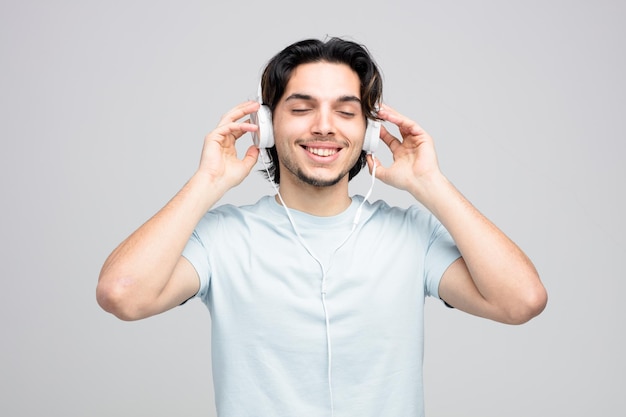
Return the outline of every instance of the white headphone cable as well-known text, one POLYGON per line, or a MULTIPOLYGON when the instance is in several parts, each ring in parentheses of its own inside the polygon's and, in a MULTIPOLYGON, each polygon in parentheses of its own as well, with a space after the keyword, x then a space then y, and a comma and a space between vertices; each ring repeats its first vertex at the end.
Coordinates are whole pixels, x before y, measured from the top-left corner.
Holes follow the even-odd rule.
MULTIPOLYGON (((326 270, 320 260, 309 247, 304 239, 300 234, 294 220, 288 207, 284 201, 276 184, 272 181, 268 166, 263 154, 263 150, 261 150, 260 155, 269 180, 277 195, 285 211, 291 225, 299 241, 312 258, 318 263, 322 272, 321 293, 321 298, 325 319, 327 347, 327 360, 328 366, 327 371, 329 391, 329 397, 331 412, 331 417, 334 417, 334 405, 332 383, 332 347, 330 329, 330 318, 326 302, 326 270)), ((369 189, 358 208, 350 231, 346 237, 337 247, 330 256, 329 269, 333 258, 337 252, 349 239, 355 230, 358 224, 363 206, 371 194, 374 186, 375 180, 376 165, 373 152, 372 155, 374 163, 372 171, 372 181, 369 189)))

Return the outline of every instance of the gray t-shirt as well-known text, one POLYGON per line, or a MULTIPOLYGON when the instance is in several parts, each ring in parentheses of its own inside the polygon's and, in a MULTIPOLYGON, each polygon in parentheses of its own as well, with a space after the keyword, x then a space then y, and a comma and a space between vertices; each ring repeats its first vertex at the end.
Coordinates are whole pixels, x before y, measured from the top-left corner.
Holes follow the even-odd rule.
POLYGON ((202 282, 197 296, 209 307, 212 319, 212 356, 216 406, 220 417, 261 416, 330 416, 332 407, 335 417, 423 416, 422 358, 423 354, 423 306, 426 295, 438 297, 438 286, 443 273, 460 255, 450 235, 432 214, 417 206, 404 209, 390 207, 384 202, 364 203, 359 221, 353 231, 353 219, 364 197, 355 196, 350 207, 338 216, 318 217, 290 209, 298 235, 284 208, 271 196, 266 196, 253 205, 238 207, 227 205, 210 210, 198 224, 183 254, 195 267, 202 282), (325 294, 322 298, 322 281, 325 281, 325 294))

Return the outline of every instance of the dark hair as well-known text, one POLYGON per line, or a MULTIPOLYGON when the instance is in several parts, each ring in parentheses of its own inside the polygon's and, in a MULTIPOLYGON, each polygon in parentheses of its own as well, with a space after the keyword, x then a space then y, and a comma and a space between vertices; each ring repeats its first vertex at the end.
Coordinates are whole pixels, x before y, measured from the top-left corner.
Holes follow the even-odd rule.
MULTIPOLYGON (((261 79, 262 101, 273 113, 284 93, 293 71, 299 65, 316 62, 324 62, 346 64, 359 75, 362 112, 366 118, 376 119, 376 108, 382 97, 382 79, 379 69, 365 46, 333 36, 325 42, 317 39, 308 39, 291 44, 273 57, 266 66, 261 79)), ((280 184, 280 174, 278 164, 278 156, 275 145, 267 150, 269 158, 268 169, 270 178, 275 184, 280 184)), ((358 161, 349 171, 349 180, 356 176, 365 165, 366 161, 366 152, 362 151, 358 161)))

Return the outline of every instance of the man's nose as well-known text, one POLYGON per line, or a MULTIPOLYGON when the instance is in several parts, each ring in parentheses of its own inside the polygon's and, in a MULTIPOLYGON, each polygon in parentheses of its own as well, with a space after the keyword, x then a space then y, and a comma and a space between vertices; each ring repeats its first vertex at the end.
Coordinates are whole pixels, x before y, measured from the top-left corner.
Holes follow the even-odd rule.
POLYGON ((332 118, 332 112, 328 110, 323 109, 319 109, 316 114, 312 128, 312 133, 317 136, 329 136, 334 134, 335 132, 334 126, 332 118))

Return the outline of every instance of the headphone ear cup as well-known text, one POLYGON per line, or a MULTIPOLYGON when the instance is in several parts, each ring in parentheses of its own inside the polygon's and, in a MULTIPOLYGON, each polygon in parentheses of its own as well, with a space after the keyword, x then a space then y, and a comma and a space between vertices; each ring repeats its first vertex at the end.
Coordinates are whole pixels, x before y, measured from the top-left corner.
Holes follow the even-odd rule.
POLYGON ((259 129, 255 132, 252 132, 253 141, 255 146, 259 148, 269 148, 274 146, 274 140, 273 133, 271 112, 268 106, 262 104, 256 113, 251 114, 251 122, 257 125, 259 129))
POLYGON ((363 143, 363 150, 369 153, 375 152, 378 146, 380 139, 380 132, 381 122, 377 120, 367 119, 367 126, 363 143))

